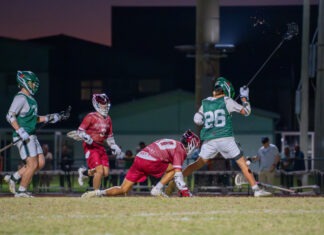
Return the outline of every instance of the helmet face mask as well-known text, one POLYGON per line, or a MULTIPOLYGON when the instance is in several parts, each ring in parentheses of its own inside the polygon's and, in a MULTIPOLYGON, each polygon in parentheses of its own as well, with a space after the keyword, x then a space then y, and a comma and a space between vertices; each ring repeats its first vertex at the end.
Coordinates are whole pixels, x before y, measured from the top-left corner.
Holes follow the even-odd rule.
POLYGON ((23 88, 24 88, 32 95, 36 94, 37 90, 38 92, 39 84, 39 80, 35 74, 33 72, 29 71, 19 71, 18 70, 16 79, 18 83, 18 87, 23 88))
POLYGON ((216 81, 214 87, 214 91, 217 91, 222 90, 226 96, 231 97, 229 98, 234 98, 235 94, 235 91, 233 86, 230 81, 229 81, 223 77, 219 77, 216 81))
POLYGON ((184 146, 186 150, 187 154, 188 155, 192 154, 194 150, 200 146, 200 140, 198 136, 190 130, 188 130, 182 135, 181 140, 181 142, 184 146))
POLYGON ((103 93, 104 94, 93 94, 92 101, 93 106, 97 112, 98 112, 103 116, 107 118, 110 107, 111 106, 110 101, 107 95, 103 93))

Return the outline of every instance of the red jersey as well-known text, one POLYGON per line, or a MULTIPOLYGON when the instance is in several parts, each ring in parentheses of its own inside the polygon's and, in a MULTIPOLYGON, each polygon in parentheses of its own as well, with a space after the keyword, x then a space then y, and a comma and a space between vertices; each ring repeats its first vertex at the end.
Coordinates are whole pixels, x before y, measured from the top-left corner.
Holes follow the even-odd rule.
POLYGON ((101 115, 97 112, 92 112, 88 114, 87 114, 80 125, 78 129, 82 131, 84 131, 89 135, 90 135, 94 142, 103 144, 104 140, 105 140, 109 137, 113 137, 112 126, 112 122, 109 114, 106 118, 101 115))
POLYGON ((176 168, 181 169, 184 161, 186 159, 187 155, 186 151, 184 147, 181 142, 170 139, 160 139, 147 146, 136 155, 136 157, 137 157, 152 161, 161 161, 167 163, 171 163, 175 169, 176 168))

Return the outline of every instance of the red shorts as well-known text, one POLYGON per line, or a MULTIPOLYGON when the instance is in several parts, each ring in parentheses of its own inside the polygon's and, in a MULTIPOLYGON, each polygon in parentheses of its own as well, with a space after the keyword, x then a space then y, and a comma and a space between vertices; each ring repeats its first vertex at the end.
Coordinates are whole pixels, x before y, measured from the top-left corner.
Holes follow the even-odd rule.
POLYGON ((104 166, 109 168, 109 165, 108 156, 104 147, 104 146, 94 143, 91 145, 85 144, 87 143, 82 143, 87 163, 89 169, 92 169, 100 165, 104 166))
POLYGON ((135 183, 140 182, 142 182, 146 180, 147 176, 152 176, 156 178, 158 178, 162 177, 166 170, 169 164, 165 162, 157 161, 152 161, 144 159, 137 157, 136 156, 134 162, 128 171, 126 175, 126 179, 130 181, 135 183))

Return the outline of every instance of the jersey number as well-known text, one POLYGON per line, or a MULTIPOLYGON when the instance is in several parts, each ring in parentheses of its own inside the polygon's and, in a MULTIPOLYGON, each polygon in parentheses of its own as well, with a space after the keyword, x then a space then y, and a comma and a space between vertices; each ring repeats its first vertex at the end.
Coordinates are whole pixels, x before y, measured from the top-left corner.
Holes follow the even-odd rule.
POLYGON ((155 142, 161 150, 171 149, 175 149, 176 147, 176 142, 174 140, 170 139, 162 139, 164 140, 160 140, 155 142))
POLYGON ((205 118, 205 128, 208 129, 214 127, 224 127, 226 124, 226 118, 225 111, 222 109, 217 109, 219 110, 205 112, 204 114, 205 118))

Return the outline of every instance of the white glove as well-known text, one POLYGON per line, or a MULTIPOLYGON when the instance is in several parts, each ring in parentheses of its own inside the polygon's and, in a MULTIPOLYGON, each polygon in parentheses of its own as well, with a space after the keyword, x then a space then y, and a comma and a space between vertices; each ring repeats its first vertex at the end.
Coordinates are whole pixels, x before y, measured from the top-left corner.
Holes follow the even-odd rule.
POLYGON ((199 126, 202 126, 204 123, 204 115, 202 113, 198 112, 196 114, 195 112, 194 119, 194 123, 199 126))
POLYGON ((117 144, 112 144, 110 147, 112 151, 113 155, 119 155, 121 152, 121 150, 117 144))
POLYGON ((59 113, 52 113, 54 114, 50 114, 46 115, 46 121, 44 122, 48 123, 46 122, 52 123, 56 123, 61 120, 62 117, 61 116, 59 113))
POLYGON ((16 131, 16 132, 20 137, 23 141, 25 141, 29 139, 29 134, 25 131, 23 127, 21 127, 17 130, 16 131))
POLYGON ((80 139, 81 138, 82 138, 84 142, 90 145, 93 143, 93 140, 90 135, 89 135, 83 131, 81 132, 79 132, 80 139))
POLYGON ((242 86, 244 87, 240 87, 240 97, 243 98, 243 97, 247 99, 248 101, 249 97, 249 88, 246 86, 242 86))

